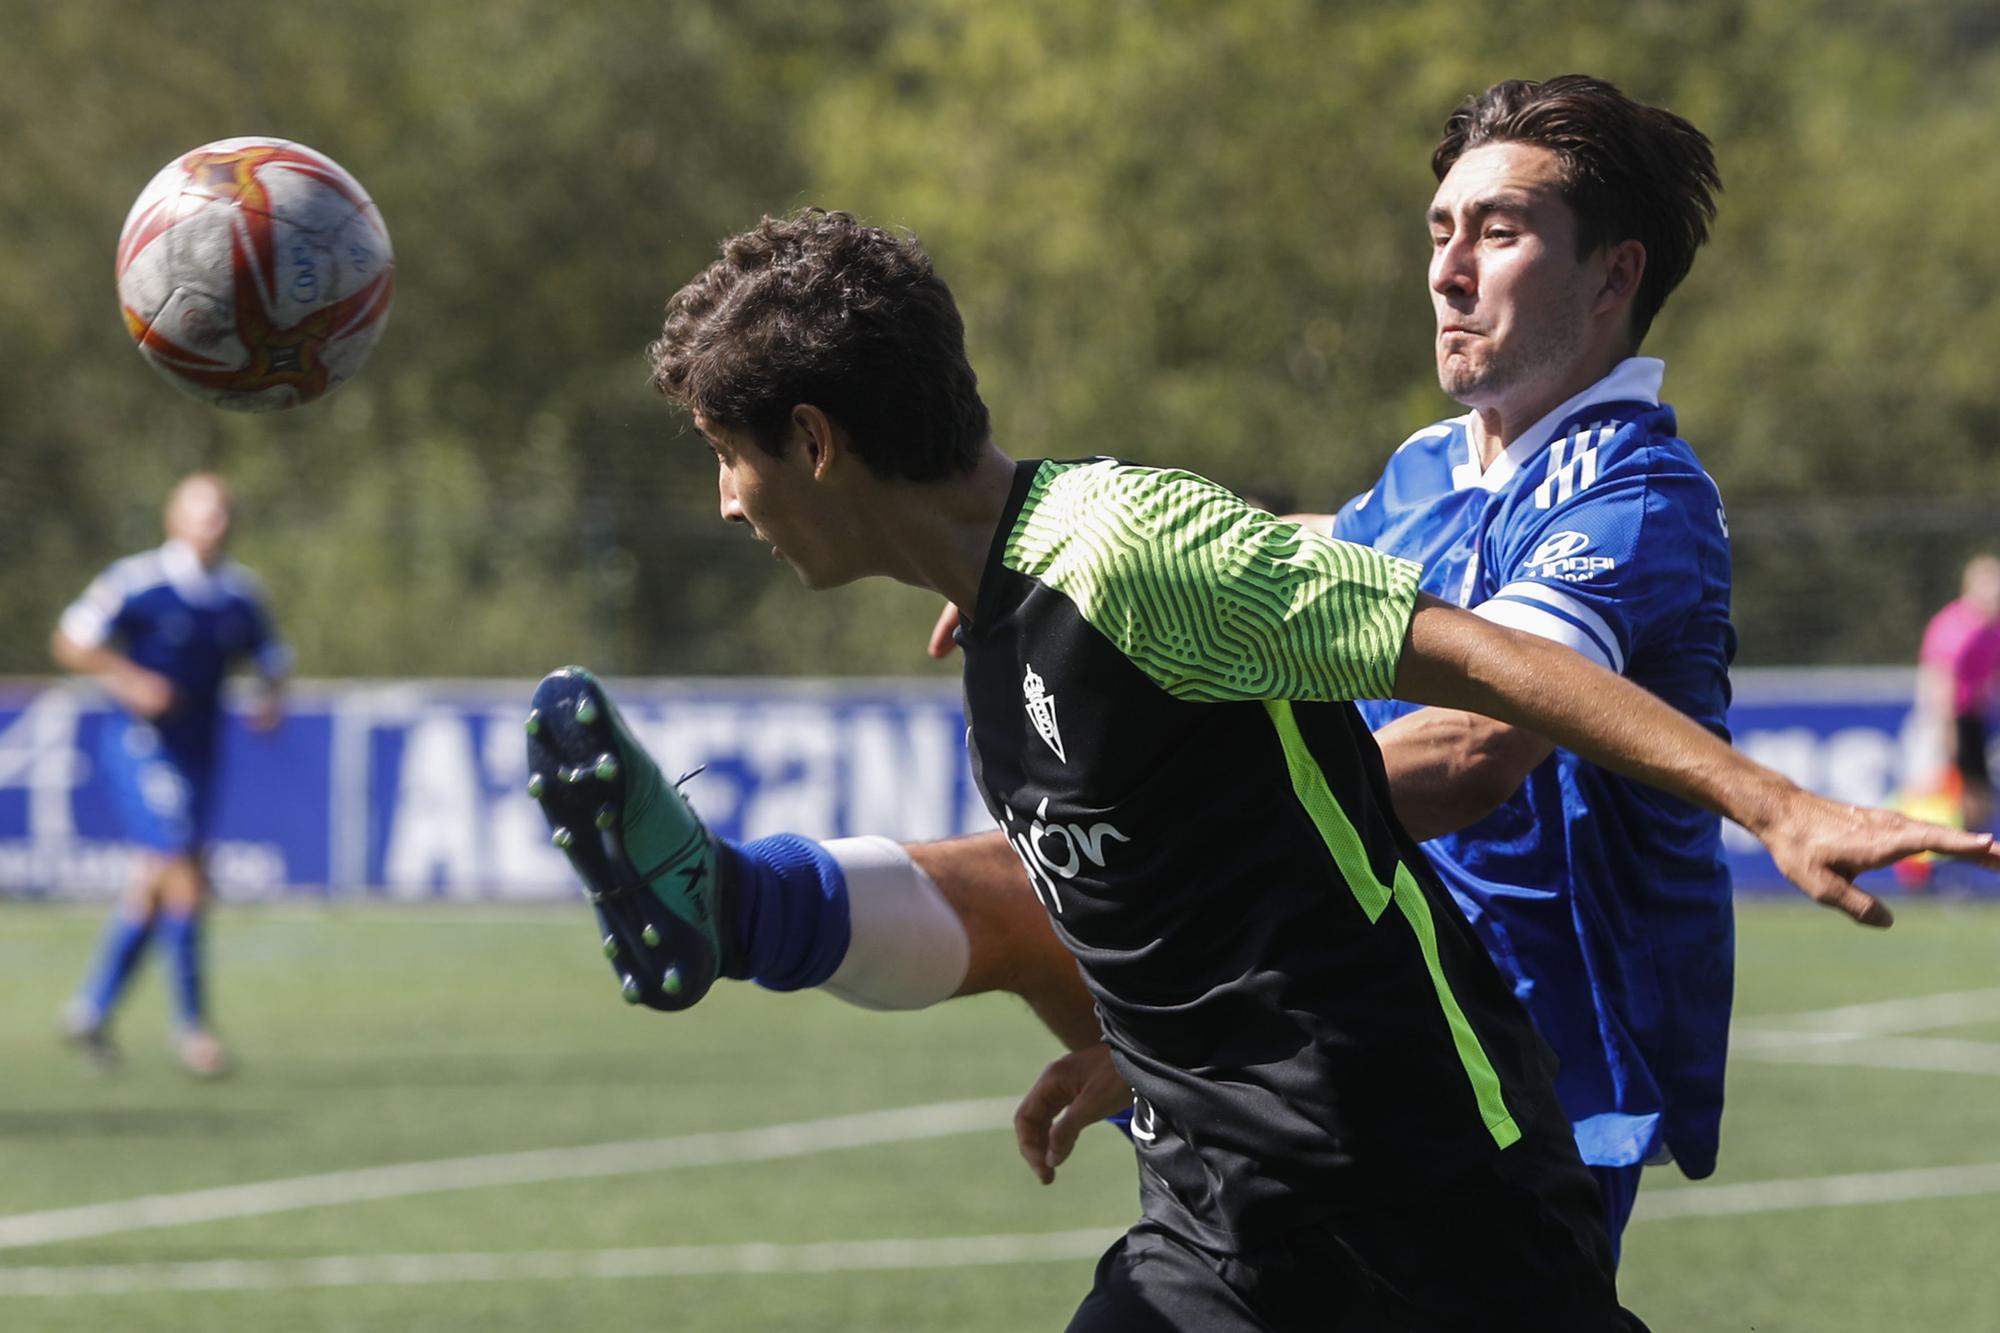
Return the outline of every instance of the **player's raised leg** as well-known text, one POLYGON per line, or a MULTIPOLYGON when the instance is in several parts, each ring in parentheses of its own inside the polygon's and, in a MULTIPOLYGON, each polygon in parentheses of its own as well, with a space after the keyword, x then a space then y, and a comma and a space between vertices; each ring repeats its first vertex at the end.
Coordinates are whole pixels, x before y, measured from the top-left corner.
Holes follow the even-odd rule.
POLYGON ((698 1003, 718 978, 750 979, 778 991, 823 986, 851 1002, 873 1008, 918 1008, 958 994, 967 974, 969 944, 959 918, 921 867, 895 843, 877 837, 824 842, 783 834, 738 845, 713 835, 633 734, 599 680, 574 666, 552 673, 537 690, 528 720, 529 789, 589 893, 603 929, 604 948, 628 1002, 672 1012, 698 1003))
MULTIPOLYGON (((1104 1037, 1093 999, 1083 982, 1074 957, 1055 935, 1046 909, 1034 893, 1015 850, 998 830, 944 841, 912 844, 896 849, 946 906, 948 919, 941 921, 916 911, 903 880, 891 880, 883 894, 896 909, 865 912, 856 897, 849 959, 841 973, 853 971, 853 960, 902 936, 918 934, 923 950, 940 953, 965 939, 963 972, 956 989, 941 995, 904 986, 904 992, 923 996, 922 1005, 953 996, 1000 991, 1021 997, 1067 1049, 1074 1050, 1100 1042, 1104 1037)), ((900 966, 885 959, 866 974, 878 986, 902 975, 900 966)))
POLYGON ((1070 955, 1056 940, 1011 848, 998 833, 904 846, 879 836, 818 841, 783 835, 740 845, 712 837, 633 734, 599 682, 577 667, 551 674, 537 693, 530 721, 530 788, 594 901, 615 972, 630 1001, 672 1010, 694 1004, 718 976, 748 978, 775 990, 817 986, 851 1004, 885 1010, 921 1008, 961 995, 998 991, 1018 994, 1071 1049, 1101 1039, 1093 1005, 1070 955), (678 993, 667 991, 669 968, 678 969, 678 993))
POLYGON ((1020 995, 1065 1046, 1074 1049, 1102 1039, 1094 1005, 1069 952, 1057 941, 1012 849, 998 832, 906 846, 878 836, 815 841, 785 834, 740 845, 713 837, 632 733, 599 681, 579 667, 553 672, 538 688, 528 721, 529 789, 591 896, 603 929, 603 946, 628 1002, 671 1011, 690 1007, 721 977, 752 979, 772 990, 818 987, 849 1003, 876 1010, 917 1009, 962 995, 999 991, 1020 995))

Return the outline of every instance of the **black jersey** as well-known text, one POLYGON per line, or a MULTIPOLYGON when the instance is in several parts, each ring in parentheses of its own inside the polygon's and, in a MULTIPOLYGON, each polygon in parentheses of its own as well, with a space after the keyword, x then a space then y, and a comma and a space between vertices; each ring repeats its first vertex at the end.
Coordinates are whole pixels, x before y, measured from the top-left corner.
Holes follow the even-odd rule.
POLYGON ((1117 1065, 1139 1094, 1134 1120, 1147 1214, 1203 1245, 1242 1250, 1305 1223, 1439 1184, 1517 1142, 1531 1117, 1555 1114, 1548 1052, 1391 809, 1379 752, 1349 699, 1388 696, 1415 603, 1419 566, 1289 524, 1192 475, 1101 460, 1022 463, 961 636, 974 776, 1092 990, 1117 1065))

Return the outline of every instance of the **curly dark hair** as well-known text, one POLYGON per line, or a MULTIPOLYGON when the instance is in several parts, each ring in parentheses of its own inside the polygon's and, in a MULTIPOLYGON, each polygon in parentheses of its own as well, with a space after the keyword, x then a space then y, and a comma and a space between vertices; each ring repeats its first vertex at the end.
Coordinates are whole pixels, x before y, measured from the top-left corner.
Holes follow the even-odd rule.
POLYGON ((1579 258, 1607 244, 1635 238, 1644 246, 1646 264, 1632 310, 1634 345, 1642 341, 1666 299, 1690 271, 1696 250, 1706 242, 1716 210, 1714 196, 1722 187, 1710 140, 1682 116, 1633 101, 1611 83, 1587 75, 1568 74, 1541 82, 1509 79, 1465 100, 1448 117, 1431 163, 1440 181, 1464 152, 1490 143, 1521 142, 1553 151, 1562 165, 1564 198, 1578 217, 1579 258))
POLYGON ((989 418, 965 351, 963 322, 950 291, 915 237, 865 225, 847 213, 810 207, 784 219, 764 217, 757 227, 722 242, 721 256, 669 299, 663 334, 647 348, 655 388, 678 405, 730 428, 747 429, 767 452, 781 453, 793 407, 816 405, 848 433, 855 451, 876 476, 917 481, 941 480, 970 471, 990 433, 989 418))

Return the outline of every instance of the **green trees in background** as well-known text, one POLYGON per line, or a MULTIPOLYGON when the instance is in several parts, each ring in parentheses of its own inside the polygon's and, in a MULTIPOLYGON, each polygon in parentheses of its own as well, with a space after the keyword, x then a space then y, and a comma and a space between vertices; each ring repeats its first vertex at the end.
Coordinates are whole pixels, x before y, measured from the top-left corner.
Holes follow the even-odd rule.
POLYGON ((1670 362, 1668 395, 1731 503, 1745 661, 1900 661, 1967 550, 1996 538, 2000 249, 1982 243, 2000 188, 1987 162, 2000 96, 1999 28, 1973 9, 1631 4, 1607 24, 1583 4, 1547 0, 1491 13, 1446 3, 973 3, 969 0, 533 3, 352 4, 335 11, 218 0, 201 5, 0 0, 10 41, 0 47, 0 348, 0 671, 40 672, 47 626, 98 564, 156 539, 158 503, 173 475, 200 464, 229 472, 246 501, 241 554, 267 576, 308 674, 532 674, 569 659, 629 673, 917 671, 931 599, 886 585, 815 598, 716 517, 707 455, 646 387, 642 355, 667 294, 708 260, 721 234, 811 201, 921 233, 959 296, 1002 444, 1020 455, 1104 453, 1191 466, 1278 502, 1327 509, 1361 487, 1404 434, 1452 410, 1431 382, 1422 221, 1434 131, 1456 99, 1498 78, 1588 69, 1686 113, 1716 138, 1727 187, 1716 239, 1647 342, 1670 362), (398 307, 369 367, 326 402, 272 417, 218 414, 159 384, 127 345, 110 286, 111 247, 132 195, 175 152, 237 132, 286 134, 329 152, 361 177, 384 210, 398 250, 398 307))

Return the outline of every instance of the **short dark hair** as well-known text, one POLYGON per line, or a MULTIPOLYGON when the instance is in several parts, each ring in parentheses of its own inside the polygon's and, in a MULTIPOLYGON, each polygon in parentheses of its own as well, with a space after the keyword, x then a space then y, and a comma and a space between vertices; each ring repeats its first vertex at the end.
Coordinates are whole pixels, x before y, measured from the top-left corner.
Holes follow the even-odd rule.
POLYGON ((1564 198, 1578 217, 1578 258, 1609 244, 1636 238, 1644 247, 1647 262, 1632 310, 1634 345, 1643 340, 1660 308, 1690 270, 1696 250, 1707 240, 1721 184, 1710 141, 1687 120, 1668 111, 1633 101, 1608 81, 1572 73, 1544 81, 1508 80, 1466 99, 1449 115, 1431 163, 1440 181, 1464 152, 1491 143, 1519 142, 1547 148, 1562 162, 1564 198))
POLYGON ((682 407, 730 427, 747 429, 768 452, 781 452, 791 411, 800 403, 817 406, 848 433, 855 451, 877 477, 934 481, 971 471, 991 429, 965 350, 963 323, 951 293, 915 237, 863 224, 847 213, 810 207, 784 219, 765 216, 757 227, 722 242, 720 257, 670 298, 663 333, 648 349, 654 387, 682 407))

